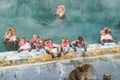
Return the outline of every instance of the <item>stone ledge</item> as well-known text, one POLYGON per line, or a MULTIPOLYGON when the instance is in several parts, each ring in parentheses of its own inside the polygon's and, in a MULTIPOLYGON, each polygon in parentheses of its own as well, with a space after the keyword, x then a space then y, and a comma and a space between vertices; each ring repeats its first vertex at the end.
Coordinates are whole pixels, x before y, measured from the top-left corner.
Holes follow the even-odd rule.
POLYGON ((120 53, 120 46, 116 46, 116 47, 109 48, 105 48, 93 49, 86 52, 82 51, 78 53, 79 52, 69 52, 68 54, 64 55, 62 55, 62 56, 58 58, 59 57, 54 57, 56 58, 52 59, 51 55, 47 54, 44 54, 36 56, 31 56, 24 58, 26 57, 18 59, 14 60, 16 59, 11 60, 1 59, 0 62, 0 67, 9 66, 17 65, 30 63, 43 62, 52 61, 61 60, 75 58, 86 57, 99 56, 97 55, 111 54, 120 53))

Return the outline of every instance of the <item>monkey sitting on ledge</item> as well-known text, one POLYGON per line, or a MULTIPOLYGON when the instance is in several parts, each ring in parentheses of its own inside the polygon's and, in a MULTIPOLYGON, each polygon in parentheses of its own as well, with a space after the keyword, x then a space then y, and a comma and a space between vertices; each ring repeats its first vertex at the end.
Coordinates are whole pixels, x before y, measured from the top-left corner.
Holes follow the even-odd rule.
POLYGON ((72 71, 69 75, 69 80, 87 80, 87 76, 88 76, 90 72, 90 68, 91 69, 89 64, 83 64, 79 66, 72 71))

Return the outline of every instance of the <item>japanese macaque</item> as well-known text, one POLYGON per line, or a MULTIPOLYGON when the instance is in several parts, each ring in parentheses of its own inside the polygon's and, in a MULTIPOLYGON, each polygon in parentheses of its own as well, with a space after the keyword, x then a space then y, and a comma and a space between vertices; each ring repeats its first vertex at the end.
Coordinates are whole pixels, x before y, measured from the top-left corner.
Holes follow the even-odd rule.
POLYGON ((87 76, 89 75, 90 71, 91 68, 89 64, 83 64, 79 66, 72 71, 69 75, 69 80, 87 80, 87 76))

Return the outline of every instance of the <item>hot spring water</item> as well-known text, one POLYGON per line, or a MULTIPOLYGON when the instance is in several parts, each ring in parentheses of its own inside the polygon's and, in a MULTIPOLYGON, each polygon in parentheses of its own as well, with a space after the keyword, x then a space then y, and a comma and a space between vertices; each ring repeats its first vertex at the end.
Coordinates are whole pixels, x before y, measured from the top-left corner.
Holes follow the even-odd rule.
POLYGON ((112 34, 116 40, 120 40, 120 30, 119 32, 120 26, 120 22, 119 24, 120 18, 120 10, 119 3, 120 5, 120 0, 58 0, 60 1, 56 0, 0 0, 0 46, 0 52, 5 51, 6 51, 4 46, 2 42, 5 32, 7 28, 12 26, 17 29, 18 38, 25 37, 29 40, 30 39, 32 35, 36 34, 45 39, 48 38, 52 39, 55 43, 60 43, 62 38, 64 37, 68 37, 70 40, 70 41, 74 40, 77 36, 83 36, 88 43, 97 43, 100 35, 99 34, 100 30, 104 27, 107 26, 111 28, 112 34), (63 19, 59 19, 55 16, 53 14, 55 11, 58 5, 61 5, 62 3, 65 7, 65 13, 66 17, 63 19))

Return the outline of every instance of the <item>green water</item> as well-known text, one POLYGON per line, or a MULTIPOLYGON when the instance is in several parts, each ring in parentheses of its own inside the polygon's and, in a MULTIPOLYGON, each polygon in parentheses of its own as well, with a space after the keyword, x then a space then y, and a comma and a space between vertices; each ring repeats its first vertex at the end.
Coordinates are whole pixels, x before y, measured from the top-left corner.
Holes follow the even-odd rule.
POLYGON ((100 35, 99 36, 99 31, 105 26, 109 26, 112 31, 112 35, 113 35, 115 39, 120 40, 120 25, 118 25, 120 20, 120 10, 119 3, 120 5, 120 0, 0 0, 0 45, 0 52, 5 51, 5 48, 3 44, 2 45, 2 40, 6 30, 9 26, 14 26, 12 27, 16 28, 17 32, 19 38, 24 37, 25 37, 28 39, 30 39, 33 34, 37 34, 41 37, 47 39, 45 38, 49 38, 51 39, 56 43, 60 43, 60 42, 63 37, 67 37, 71 40, 70 41, 74 40, 78 35, 83 36, 88 43, 97 43, 100 35), (61 4, 65 5, 66 10, 65 15, 67 16, 63 19, 59 19, 55 16, 53 14, 55 11, 57 6, 59 5, 61 4))

